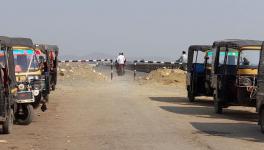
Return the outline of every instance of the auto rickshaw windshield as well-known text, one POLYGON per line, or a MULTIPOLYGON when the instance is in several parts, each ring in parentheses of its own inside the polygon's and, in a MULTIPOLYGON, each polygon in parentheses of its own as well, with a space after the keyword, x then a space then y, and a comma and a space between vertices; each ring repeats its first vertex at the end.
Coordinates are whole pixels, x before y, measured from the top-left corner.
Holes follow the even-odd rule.
POLYGON ((38 64, 34 50, 24 50, 16 49, 14 50, 13 50, 15 65, 15 71, 16 73, 23 72, 32 71, 33 69, 33 71, 38 69, 38 64))
POLYGON ((240 68, 247 68, 258 67, 260 55, 260 50, 242 50, 240 53, 240 59, 239 57, 240 61, 240 68))
POLYGON ((208 51, 207 54, 207 58, 208 58, 207 62, 208 64, 212 64, 213 58, 213 52, 212 51, 208 51))
MULTIPOLYGON (((238 50, 231 48, 229 48, 227 53, 227 57, 226 64, 229 65, 237 65, 238 55, 238 50)), ((225 53, 225 48, 221 48, 221 51, 219 57, 219 65, 223 65, 225 60, 226 52, 225 53)))
POLYGON ((204 59, 206 55, 206 52, 200 51, 194 51, 193 60, 192 64, 193 63, 204 63, 204 59))

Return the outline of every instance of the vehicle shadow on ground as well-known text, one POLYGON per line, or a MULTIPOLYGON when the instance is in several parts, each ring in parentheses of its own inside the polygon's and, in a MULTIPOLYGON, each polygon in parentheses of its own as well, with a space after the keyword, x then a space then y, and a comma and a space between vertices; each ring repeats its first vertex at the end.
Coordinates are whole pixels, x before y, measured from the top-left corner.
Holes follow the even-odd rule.
POLYGON ((198 131, 194 133, 203 134, 204 134, 208 136, 221 136, 231 138, 239 139, 256 142, 263 142, 264 140, 264 136, 260 131, 259 127, 255 124, 245 123, 213 123, 195 122, 191 122, 191 124, 194 128, 198 130, 198 131))
POLYGON ((258 117, 256 113, 254 113, 244 110, 240 110, 224 109, 224 113, 220 115, 214 113, 214 108, 213 101, 209 99, 200 99, 192 103, 189 102, 187 98, 183 97, 150 97, 151 100, 161 102, 175 104, 170 106, 160 106, 161 109, 174 113, 178 114, 194 116, 204 118, 215 118, 226 119, 238 121, 248 121, 248 123, 244 122, 240 123, 218 123, 196 122, 190 122, 192 126, 198 130, 198 131, 194 133, 203 134, 210 136, 222 136, 230 138, 236 138, 245 140, 249 141, 260 142, 264 142, 264 136, 260 132, 259 126, 257 124, 258 117))
POLYGON ((189 102, 188 99, 189 98, 183 97, 149 97, 152 101, 165 102, 170 103, 174 103, 184 105, 192 105, 207 106, 213 106, 213 100, 209 99, 198 99, 193 102, 189 102))
POLYGON ((179 114, 195 116, 203 118, 220 118, 233 120, 240 121, 246 121, 257 122, 258 118, 256 113, 254 113, 244 110, 239 110, 225 109, 223 110, 223 114, 219 115, 220 114, 215 114, 214 110, 213 101, 211 100, 204 100, 202 99, 192 103, 188 102, 188 99, 184 97, 150 97, 151 100, 156 101, 177 104, 177 106, 173 105, 174 106, 160 106, 161 109, 174 113, 179 114))

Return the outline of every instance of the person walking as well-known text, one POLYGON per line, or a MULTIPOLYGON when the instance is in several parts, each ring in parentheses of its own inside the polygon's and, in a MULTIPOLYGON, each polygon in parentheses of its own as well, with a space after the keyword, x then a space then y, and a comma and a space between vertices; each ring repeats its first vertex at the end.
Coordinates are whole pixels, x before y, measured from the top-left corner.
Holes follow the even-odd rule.
POLYGON ((116 64, 117 66, 116 67, 118 75, 124 75, 125 73, 125 69, 124 69, 126 61, 126 59, 123 53, 122 51, 121 54, 120 52, 116 60, 116 64))
POLYGON ((176 62, 178 62, 180 65, 180 69, 184 70, 185 72, 187 68, 187 58, 188 60, 187 56, 188 57, 185 51, 182 51, 182 55, 181 56, 176 62))

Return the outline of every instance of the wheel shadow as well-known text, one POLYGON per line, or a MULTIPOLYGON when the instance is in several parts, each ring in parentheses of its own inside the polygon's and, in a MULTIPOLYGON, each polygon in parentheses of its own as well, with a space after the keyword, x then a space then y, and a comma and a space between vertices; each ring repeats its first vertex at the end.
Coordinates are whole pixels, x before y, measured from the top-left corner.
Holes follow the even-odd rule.
POLYGON ((260 131, 259 127, 255 124, 245 123, 213 123, 195 122, 191 122, 191 124, 194 128, 198 130, 196 133, 201 134, 203 134, 209 136, 220 136, 229 138, 240 139, 249 141, 254 142, 263 142, 264 140, 264 136, 260 131))

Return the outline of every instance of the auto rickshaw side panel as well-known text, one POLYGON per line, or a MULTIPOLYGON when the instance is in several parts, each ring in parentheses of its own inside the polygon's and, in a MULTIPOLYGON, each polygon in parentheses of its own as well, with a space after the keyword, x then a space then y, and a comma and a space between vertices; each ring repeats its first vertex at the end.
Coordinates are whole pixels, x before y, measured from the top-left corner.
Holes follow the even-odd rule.
POLYGON ((257 100, 256 111, 259 112, 263 109, 264 105, 264 43, 263 41, 262 48, 260 54, 259 66, 258 71, 258 78, 257 83, 258 81, 257 96, 257 100))

